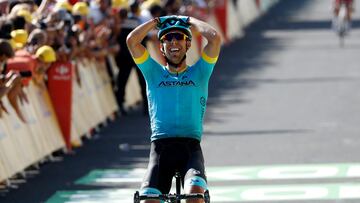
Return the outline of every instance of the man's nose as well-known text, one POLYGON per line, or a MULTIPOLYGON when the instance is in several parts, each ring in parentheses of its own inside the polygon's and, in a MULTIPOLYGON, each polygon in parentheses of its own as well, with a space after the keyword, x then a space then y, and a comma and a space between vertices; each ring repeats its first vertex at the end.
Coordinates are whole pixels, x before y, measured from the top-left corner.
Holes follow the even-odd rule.
POLYGON ((171 42, 170 40, 171 44, 173 44, 177 43, 177 41, 175 37, 172 37, 171 42))

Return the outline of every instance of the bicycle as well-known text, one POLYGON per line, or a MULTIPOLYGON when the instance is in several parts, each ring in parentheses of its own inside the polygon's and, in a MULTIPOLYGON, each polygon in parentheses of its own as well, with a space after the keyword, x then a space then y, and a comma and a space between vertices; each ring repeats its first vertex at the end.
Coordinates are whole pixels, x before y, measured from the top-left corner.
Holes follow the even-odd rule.
POLYGON ((140 203, 141 200, 160 200, 169 203, 180 203, 182 199, 183 200, 190 199, 204 199, 205 203, 210 203, 210 199, 209 190, 205 190, 204 194, 200 193, 185 194, 181 194, 181 176, 179 172, 175 172, 176 186, 176 193, 174 194, 168 193, 170 194, 156 194, 140 195, 138 190, 135 192, 134 197, 134 203, 140 203))

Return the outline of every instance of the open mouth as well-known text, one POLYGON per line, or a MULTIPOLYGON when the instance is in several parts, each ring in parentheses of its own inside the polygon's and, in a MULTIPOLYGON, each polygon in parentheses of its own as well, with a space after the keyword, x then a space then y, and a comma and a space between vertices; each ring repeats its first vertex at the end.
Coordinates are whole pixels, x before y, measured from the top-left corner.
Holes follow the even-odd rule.
POLYGON ((171 48, 170 51, 172 53, 176 53, 180 51, 180 49, 178 48, 171 48))

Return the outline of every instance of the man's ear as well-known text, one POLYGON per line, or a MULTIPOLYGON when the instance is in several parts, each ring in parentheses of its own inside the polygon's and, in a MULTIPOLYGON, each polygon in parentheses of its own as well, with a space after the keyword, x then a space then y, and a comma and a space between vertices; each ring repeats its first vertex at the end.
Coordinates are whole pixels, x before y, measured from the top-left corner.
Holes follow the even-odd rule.
POLYGON ((186 43, 186 48, 188 51, 191 46, 191 40, 187 40, 186 43))
POLYGON ((165 55, 164 50, 164 46, 161 42, 159 46, 159 47, 162 54, 165 55))

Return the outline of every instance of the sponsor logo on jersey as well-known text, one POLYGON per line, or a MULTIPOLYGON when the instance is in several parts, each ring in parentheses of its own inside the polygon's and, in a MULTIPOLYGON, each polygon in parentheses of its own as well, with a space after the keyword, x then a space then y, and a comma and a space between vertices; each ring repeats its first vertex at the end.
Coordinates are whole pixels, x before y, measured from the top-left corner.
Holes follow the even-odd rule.
POLYGON ((206 101, 205 97, 201 97, 200 99, 200 103, 203 107, 204 106, 206 105, 206 101))
POLYGON ((158 85, 158 87, 169 87, 184 86, 196 86, 194 82, 191 80, 187 80, 189 81, 161 81, 158 85))

